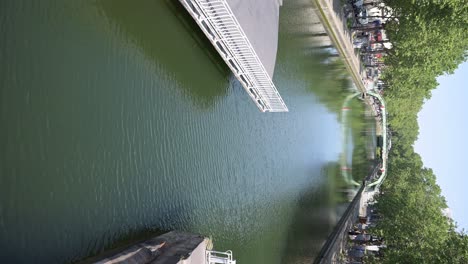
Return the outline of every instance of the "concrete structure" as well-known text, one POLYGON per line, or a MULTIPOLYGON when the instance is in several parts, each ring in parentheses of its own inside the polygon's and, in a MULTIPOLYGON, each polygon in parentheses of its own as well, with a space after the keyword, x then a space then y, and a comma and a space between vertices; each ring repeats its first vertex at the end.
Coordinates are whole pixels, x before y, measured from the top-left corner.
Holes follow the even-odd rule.
POLYGON ((280 3, 273 0, 253 0, 248 1, 244 0, 225 0, 228 4, 254 49, 269 75, 273 78, 278 45, 279 19, 279 13, 280 3))
POLYGON ((232 260, 232 251, 222 252, 211 251, 211 243, 209 239, 200 235, 177 231, 173 231, 131 246, 126 249, 119 251, 113 255, 106 257, 94 263, 101 264, 118 264, 126 263, 130 264, 134 263, 143 264, 209 264, 218 263, 235 264, 235 260, 232 260), (211 256, 217 256, 216 260, 211 256))
POLYGON ((388 145, 387 121, 387 115, 385 102, 380 94, 372 92, 367 92, 367 95, 373 96, 375 99, 379 100, 382 119, 382 122, 376 122, 377 126, 381 126, 383 142, 382 151, 382 161, 381 176, 376 180, 366 185, 366 190, 370 191, 370 188, 374 188, 378 190, 385 179, 387 175, 388 148, 389 144, 388 145))
POLYGON ((341 55, 347 67, 351 74, 356 85, 361 92, 365 92, 366 90, 362 79, 365 75, 364 70, 361 66, 359 55, 354 52, 354 50, 351 32, 348 31, 347 26, 347 22, 342 11, 342 2, 339 0, 313 0, 317 7, 317 13, 330 36, 337 49, 341 55))
MULTIPOLYGON (((382 140, 383 138, 382 153, 382 166, 380 170, 382 174, 378 178, 371 182, 366 182, 366 190, 368 191, 372 187, 378 190, 384 180, 386 176, 388 152, 387 127, 387 115, 385 106, 385 102, 380 94, 368 91, 366 94, 372 97, 380 102, 380 108, 382 119, 382 121, 376 123, 377 128, 381 130, 382 140)), ((343 177, 347 184, 352 185, 358 186, 361 184, 354 180, 351 173, 348 168, 347 160, 346 154, 348 153, 346 141, 346 138, 348 134, 347 129, 347 122, 348 113, 351 109, 349 107, 350 101, 355 97, 363 95, 363 93, 358 92, 347 96, 342 106, 341 114, 342 132, 343 152, 340 159, 341 172, 343 177)))
POLYGON ((194 19, 208 38, 257 106, 263 112, 287 112, 288 109, 272 81, 276 56, 278 37, 279 6, 280 2, 268 0, 249 1, 231 0, 179 0, 194 19))

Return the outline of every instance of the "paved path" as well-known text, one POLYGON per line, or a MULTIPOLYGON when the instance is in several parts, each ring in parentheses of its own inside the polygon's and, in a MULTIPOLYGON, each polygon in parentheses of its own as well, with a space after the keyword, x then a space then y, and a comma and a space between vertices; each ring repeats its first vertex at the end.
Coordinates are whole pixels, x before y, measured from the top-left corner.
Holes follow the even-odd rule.
POLYGON ((358 53, 355 53, 352 41, 351 33, 348 29, 346 23, 342 10, 342 5, 340 0, 314 0, 318 9, 318 14, 328 33, 345 62, 351 73, 355 83, 361 92, 365 92, 365 87, 362 79, 365 75, 361 68, 360 58, 358 53))
MULTIPOLYGON (((326 30, 344 61, 359 91, 364 92, 368 92, 363 81, 367 76, 364 69, 361 67, 361 63, 359 53, 355 52, 351 33, 347 27, 347 21, 343 13, 343 5, 340 0, 313 0, 317 7, 317 13, 326 30)), ((377 127, 381 127, 381 122, 376 119, 377 127)), ((367 105, 373 105, 370 100, 366 99, 367 105)), ((375 109, 371 110, 376 114, 375 109)))

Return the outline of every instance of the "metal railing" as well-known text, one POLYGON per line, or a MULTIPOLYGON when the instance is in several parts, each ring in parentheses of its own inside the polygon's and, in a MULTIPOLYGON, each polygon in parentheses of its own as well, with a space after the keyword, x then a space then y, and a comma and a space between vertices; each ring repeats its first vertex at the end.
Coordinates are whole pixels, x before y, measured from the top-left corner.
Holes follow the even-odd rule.
POLYGON ((236 260, 233 259, 233 255, 231 250, 230 250, 223 252, 210 250, 206 250, 206 258, 207 264, 236 264, 236 260))
POLYGON ((281 97, 250 42, 229 6, 225 0, 179 0, 195 20, 205 34, 230 68, 259 109, 263 112, 287 112, 288 108, 281 97))
POLYGON ((348 231, 354 224, 359 215, 359 209, 360 205, 361 197, 365 188, 363 184, 357 192, 351 203, 343 214, 324 244, 318 255, 315 259, 313 263, 316 264, 345 263, 340 261, 339 262, 340 252, 348 245, 348 231))
POLYGON ((387 139, 387 114, 385 105, 385 101, 383 100, 382 96, 377 93, 367 91, 369 92, 366 93, 372 96, 373 96, 379 100, 381 105, 382 125, 382 136, 383 140, 382 151, 382 174, 377 180, 369 184, 365 187, 370 188, 374 186, 376 186, 373 188, 379 189, 381 185, 385 179, 387 175, 388 150, 387 139))
MULTIPOLYGON (((379 100, 381 105, 382 125, 382 136, 383 140, 382 151, 382 165, 381 170, 382 174, 376 179, 366 183, 366 188, 368 189, 372 188, 379 189, 381 185, 385 179, 387 175, 388 149, 389 144, 387 138, 387 114, 385 106, 385 102, 381 95, 377 93, 368 90, 365 94, 370 95, 379 100)), ((342 109, 341 119, 342 125, 342 140, 344 149, 340 159, 340 164, 342 168, 341 173, 347 184, 359 186, 357 185, 361 185, 355 181, 352 176, 347 169, 347 162, 346 153, 348 153, 347 148, 346 140, 347 132, 347 112, 350 110, 348 106, 349 106, 350 100, 362 94, 361 92, 357 92, 347 96, 343 104, 342 109)))

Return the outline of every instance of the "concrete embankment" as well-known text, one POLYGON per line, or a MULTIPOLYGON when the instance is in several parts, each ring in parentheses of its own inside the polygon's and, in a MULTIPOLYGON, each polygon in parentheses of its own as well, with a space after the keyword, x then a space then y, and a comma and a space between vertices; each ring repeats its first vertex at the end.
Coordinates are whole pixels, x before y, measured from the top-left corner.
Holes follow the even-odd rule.
POLYGON ((206 251, 209 240, 203 236, 195 234, 177 231, 172 231, 145 241, 131 245, 126 248, 118 249, 103 253, 99 255, 83 261, 82 263, 113 264, 117 263, 162 264, 177 264, 202 263, 206 263, 206 251))
MULTIPOLYGON (((330 37, 333 43, 343 59, 348 70, 350 72, 356 86, 362 92, 366 92, 367 88, 362 79, 366 77, 365 69, 362 68, 359 53, 354 50, 352 35, 351 31, 347 28, 347 22, 343 10, 343 3, 339 0, 313 0, 317 8, 316 12, 330 37)), ((381 127, 381 122, 376 119, 377 127, 381 127)), ((372 102, 368 99, 365 100, 368 105, 372 105, 372 102)))
POLYGON ((280 2, 272 0, 257 0, 253 1, 237 0, 226 0, 235 16, 256 52, 269 75, 273 77, 276 60, 278 44, 279 18, 279 14, 280 2))
POLYGON ((313 0, 317 7, 317 14, 338 51, 342 57, 348 69, 349 70, 356 85, 361 92, 364 92, 366 89, 362 80, 364 73, 360 63, 359 54, 354 51, 351 32, 347 29, 346 19, 343 14, 341 1, 337 0, 313 0))

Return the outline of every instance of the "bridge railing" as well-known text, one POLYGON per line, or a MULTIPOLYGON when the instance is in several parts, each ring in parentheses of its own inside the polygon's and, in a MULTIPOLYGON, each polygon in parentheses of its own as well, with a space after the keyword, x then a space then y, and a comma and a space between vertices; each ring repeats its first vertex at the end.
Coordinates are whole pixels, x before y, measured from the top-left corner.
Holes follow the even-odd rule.
POLYGON ((382 122, 382 135, 383 139, 382 152, 382 175, 376 180, 374 182, 370 183, 365 187, 369 188, 374 187, 374 188, 379 189, 381 185, 385 179, 387 175, 387 163, 388 155, 387 134, 387 115, 386 111, 385 102, 381 96, 381 95, 372 92, 368 92, 366 93, 372 96, 373 96, 379 100, 381 104, 382 122))
MULTIPOLYGON (((382 173, 379 178, 367 183, 366 186, 367 189, 372 188, 379 188, 385 179, 387 175, 387 161, 388 155, 387 132, 387 117, 385 105, 385 101, 383 99, 379 94, 370 91, 366 93, 376 98, 380 101, 381 105, 382 119, 382 135, 383 139, 382 154, 382 168, 381 166, 382 173)), ((343 103, 341 119, 342 125, 342 139, 344 148, 343 153, 340 159, 340 163, 342 168, 341 172, 346 182, 351 185, 360 185, 353 178, 351 174, 344 168, 347 167, 347 163, 345 155, 347 152, 346 148, 347 144, 346 139, 347 134, 346 129, 347 125, 347 113, 350 110, 348 106, 350 101, 354 98, 362 94, 363 93, 358 92, 348 95, 343 103)))
POLYGON ((229 6, 225 0, 180 0, 183 5, 186 8, 230 68, 259 109, 263 112, 287 112, 288 109, 268 74, 254 49, 229 6))

